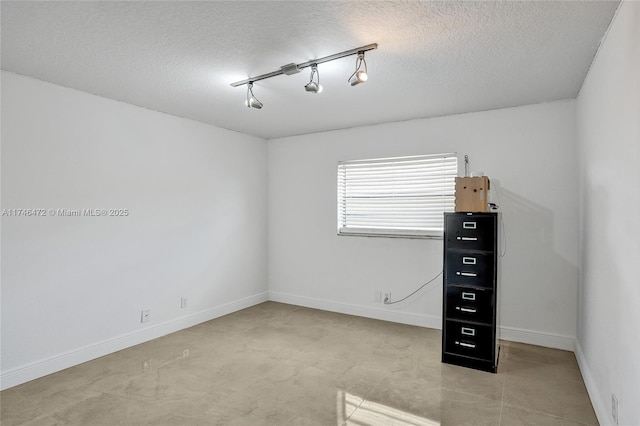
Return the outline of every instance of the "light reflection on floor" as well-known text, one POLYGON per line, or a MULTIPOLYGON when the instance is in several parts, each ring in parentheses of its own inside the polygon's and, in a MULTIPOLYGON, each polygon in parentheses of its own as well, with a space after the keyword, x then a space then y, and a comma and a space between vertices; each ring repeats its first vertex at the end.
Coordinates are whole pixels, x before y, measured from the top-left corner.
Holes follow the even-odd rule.
POLYGON ((439 426, 440 422, 428 419, 382 404, 366 400, 362 398, 339 389, 337 391, 337 422, 338 426, 346 425, 365 425, 369 426, 376 425, 415 426, 439 426))

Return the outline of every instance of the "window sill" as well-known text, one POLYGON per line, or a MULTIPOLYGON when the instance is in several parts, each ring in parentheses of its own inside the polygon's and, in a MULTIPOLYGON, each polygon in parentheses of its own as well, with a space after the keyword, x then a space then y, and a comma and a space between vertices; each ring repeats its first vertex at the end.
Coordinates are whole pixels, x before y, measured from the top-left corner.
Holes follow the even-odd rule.
POLYGON ((358 230, 339 230, 337 234, 339 236, 371 237, 394 238, 417 239, 443 239, 443 232, 437 233, 434 232, 430 233, 422 233, 418 231, 405 231, 374 229, 360 229, 358 230))

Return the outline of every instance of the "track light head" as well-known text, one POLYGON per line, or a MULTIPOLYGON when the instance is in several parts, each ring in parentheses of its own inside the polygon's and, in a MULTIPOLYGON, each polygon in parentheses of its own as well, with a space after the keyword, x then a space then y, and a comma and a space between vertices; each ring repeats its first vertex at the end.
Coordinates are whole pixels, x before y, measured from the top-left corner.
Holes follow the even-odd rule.
POLYGON ((358 56, 356 60, 356 69, 348 80, 351 86, 354 86, 358 84, 366 82, 368 79, 367 69, 367 65, 364 56, 364 51, 358 53, 358 56), (361 68, 364 64, 364 69, 362 70, 361 68))
POLYGON ((354 86, 360 83, 364 83, 368 80, 368 76, 366 72, 367 71, 361 70, 356 72, 354 76, 352 76, 352 77, 349 82, 350 82, 351 86, 354 86))
POLYGON ((310 69, 312 69, 309 83, 305 85, 305 89, 307 92, 316 93, 321 93, 323 89, 320 83, 319 73, 317 68, 317 64, 313 64, 310 69), (317 81, 314 81, 314 75, 317 79, 317 81))
POLYGON ((322 90, 322 86, 315 83, 315 82, 311 82, 306 85, 305 84, 305 89, 307 92, 316 93, 320 93, 322 90))
POLYGON ((254 97, 252 97, 249 101, 247 106, 251 108, 260 109, 263 107, 263 103, 258 100, 254 97))
POLYGON ((263 103, 258 100, 253 93, 252 89, 253 85, 253 82, 249 82, 247 85, 247 98, 245 102, 245 105, 250 108, 260 109, 263 107, 263 103))

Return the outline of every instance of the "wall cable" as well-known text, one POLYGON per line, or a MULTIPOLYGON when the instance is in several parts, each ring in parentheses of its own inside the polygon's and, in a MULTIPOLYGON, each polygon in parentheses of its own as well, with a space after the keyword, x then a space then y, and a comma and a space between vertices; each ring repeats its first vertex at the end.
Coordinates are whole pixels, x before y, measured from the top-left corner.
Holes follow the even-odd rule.
POLYGON ((435 280, 444 273, 441 270, 437 275, 430 280, 425 283, 416 290, 407 296, 399 300, 391 302, 389 298, 385 297, 384 304, 389 305, 399 303, 407 299, 415 294, 423 288, 435 280))

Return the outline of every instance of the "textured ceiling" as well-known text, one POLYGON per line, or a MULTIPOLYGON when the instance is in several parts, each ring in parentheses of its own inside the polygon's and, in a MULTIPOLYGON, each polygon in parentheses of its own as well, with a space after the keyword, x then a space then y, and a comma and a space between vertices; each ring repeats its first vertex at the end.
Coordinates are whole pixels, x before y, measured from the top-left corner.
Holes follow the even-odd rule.
POLYGON ((327 1, 133 2, 1 2, 2 69, 159 111, 266 138, 270 138, 378 123, 461 113, 575 98, 619 2, 572 1, 394 2, 327 1), (370 77, 368 82, 351 88, 346 81, 355 68, 354 56, 319 65, 323 93, 309 94, 302 88, 309 80, 309 68, 292 76, 279 76, 255 83, 253 92, 264 104, 262 111, 244 107, 246 87, 231 88, 232 82, 279 69, 283 64, 298 63, 372 43, 379 43, 379 48, 366 54, 370 77))

